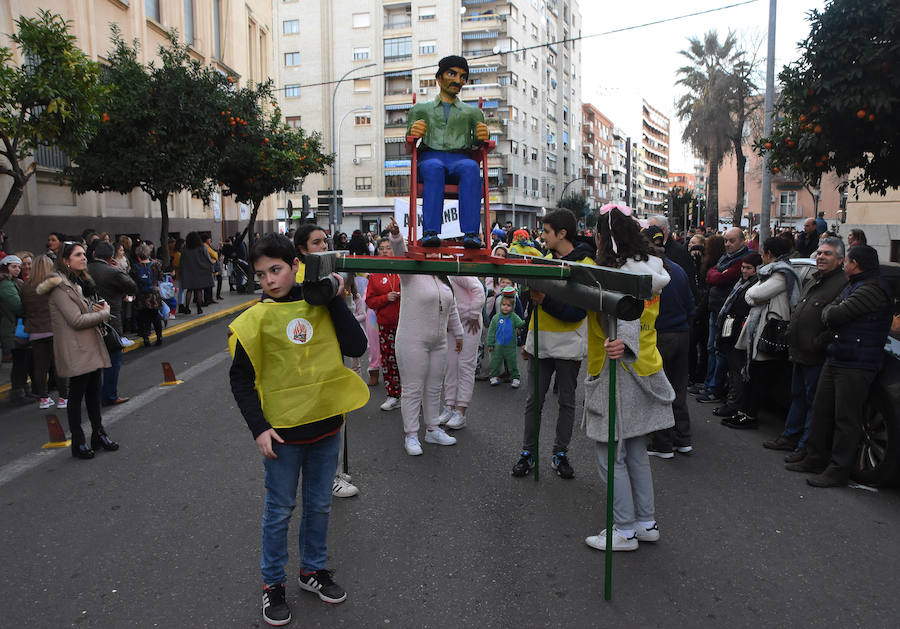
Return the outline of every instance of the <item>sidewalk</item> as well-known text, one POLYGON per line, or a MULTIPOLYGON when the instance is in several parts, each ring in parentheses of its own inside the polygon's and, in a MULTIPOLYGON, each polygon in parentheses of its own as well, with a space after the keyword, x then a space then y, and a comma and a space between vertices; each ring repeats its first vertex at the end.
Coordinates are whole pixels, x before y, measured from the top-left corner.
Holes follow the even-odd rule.
MULTIPOLYGON (((254 303, 260 298, 262 292, 258 291, 254 294, 240 294, 236 292, 228 292, 227 286, 223 289, 222 300, 203 308, 203 315, 194 314, 197 308, 192 307, 192 315, 176 314, 176 318, 164 323, 163 332, 163 337, 167 339, 179 334, 241 311, 254 303)), ((10 389, 10 375, 11 363, 3 363, 0 368, 0 400, 6 400, 10 389)), ((126 334, 126 338, 136 341, 133 345, 123 348, 123 354, 143 347, 143 343, 135 333, 126 334)), ((155 340, 155 335, 151 332, 151 341, 155 340)))

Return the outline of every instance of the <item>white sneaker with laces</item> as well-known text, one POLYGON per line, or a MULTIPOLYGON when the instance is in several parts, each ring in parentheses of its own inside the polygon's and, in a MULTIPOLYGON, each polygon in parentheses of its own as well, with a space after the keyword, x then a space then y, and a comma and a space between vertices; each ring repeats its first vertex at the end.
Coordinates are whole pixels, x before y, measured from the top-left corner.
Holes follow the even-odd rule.
POLYGON ((380 406, 380 410, 387 411, 394 410, 400 407, 400 399, 392 397, 388 397, 380 406))
POLYGON ((455 437, 449 435, 443 430, 439 428, 432 430, 427 430, 424 438, 425 442, 438 445, 447 446, 454 445, 457 441, 455 437))
POLYGON ((660 538, 658 523, 654 521, 652 527, 648 528, 638 523, 635 530, 635 535, 640 542, 657 542, 660 538))
POLYGON ((465 427, 466 423, 466 417, 458 410, 454 410, 445 425, 445 428, 450 429, 457 430, 465 427))
POLYGON ((404 447, 408 455, 415 456, 422 455, 423 451, 418 438, 419 437, 412 435, 405 436, 404 447))
POLYGON ((65 398, 60 397, 56 402, 56 408, 59 409, 66 409, 67 407, 67 399, 65 398))
POLYGON ((359 489, 339 474, 334 478, 333 487, 333 496, 343 498, 355 496, 359 493, 359 489))
MULTIPOLYGON (((612 546, 612 551, 632 551, 637 550, 639 545, 636 533, 626 538, 614 525, 613 529, 612 546)), ((598 535, 590 536, 585 539, 585 543, 591 547, 602 551, 606 551, 606 528, 598 535)))
POLYGON ((514 378, 511 382, 511 387, 514 388, 519 388, 520 386, 520 381, 518 378, 514 378))
POLYGON ((449 406, 445 406, 444 411, 439 415, 438 420, 439 425, 443 425, 447 423, 450 419, 454 413, 454 409, 449 406))
POLYGON ((495 386, 500 384, 502 380, 498 377, 491 377, 489 382, 491 386, 495 386))
POLYGON ((45 398, 41 398, 39 404, 39 409, 45 409, 53 407, 55 404, 53 399, 49 397, 45 398))
MULTIPOLYGON (((121 336, 121 343, 123 347, 127 347, 135 344, 135 341, 129 339, 123 336, 122 338, 121 336)), ((170 318, 170 319, 175 317, 172 316, 168 317, 170 318)))

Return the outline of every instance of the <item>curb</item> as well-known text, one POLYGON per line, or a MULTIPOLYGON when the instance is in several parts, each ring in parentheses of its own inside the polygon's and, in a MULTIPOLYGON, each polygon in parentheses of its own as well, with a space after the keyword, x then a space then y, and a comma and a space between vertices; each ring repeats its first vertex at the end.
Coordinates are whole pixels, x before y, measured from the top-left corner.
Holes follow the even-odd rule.
MULTIPOLYGON (((252 299, 223 309, 216 312, 203 315, 188 321, 163 328, 163 338, 171 337, 236 313, 248 308, 259 300, 259 295, 252 299)), ((8 397, 11 386, 9 382, 0 385, 0 400, 4 400, 8 397)), ((142 342, 136 341, 133 345, 123 348, 122 352, 123 354, 143 347, 142 342)))

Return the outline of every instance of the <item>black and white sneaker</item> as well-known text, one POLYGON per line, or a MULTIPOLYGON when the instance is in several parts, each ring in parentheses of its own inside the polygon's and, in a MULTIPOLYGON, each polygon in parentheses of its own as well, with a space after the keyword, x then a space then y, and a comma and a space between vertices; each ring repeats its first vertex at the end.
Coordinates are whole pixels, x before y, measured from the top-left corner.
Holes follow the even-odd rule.
POLYGON ((561 451, 554 454, 551 460, 551 467, 562 479, 572 479, 575 475, 574 470, 569 462, 566 451, 561 451))
POLYGON ((534 456, 528 451, 522 451, 519 459, 514 466, 511 473, 514 477, 524 477, 531 471, 534 465, 534 456))
POLYGON ((299 587, 304 590, 318 594, 319 598, 325 602, 335 604, 343 602, 347 596, 345 590, 339 585, 333 581, 332 577, 333 571, 329 570, 320 570, 310 574, 303 574, 302 571, 298 579, 299 587))
POLYGON ((275 626, 280 626, 285 625, 291 622, 291 613, 285 597, 285 584, 277 584, 275 585, 265 585, 264 590, 262 608, 263 619, 270 625, 275 626))

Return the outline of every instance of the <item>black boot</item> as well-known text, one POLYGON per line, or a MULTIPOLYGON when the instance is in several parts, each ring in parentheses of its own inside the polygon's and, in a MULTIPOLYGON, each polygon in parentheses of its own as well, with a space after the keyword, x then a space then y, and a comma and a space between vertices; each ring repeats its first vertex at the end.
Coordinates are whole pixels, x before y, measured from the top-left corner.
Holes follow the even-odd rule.
POLYGON ((114 451, 119 449, 119 444, 109 438, 104 429, 101 428, 100 430, 93 433, 91 439, 91 448, 94 450, 102 449, 108 451, 114 451))
POLYGON ((203 314, 203 312, 200 304, 198 302, 196 305, 197 315, 199 315, 203 314))
POLYGON ((96 453, 84 443, 77 443, 73 440, 71 445, 72 457, 80 459, 92 459, 96 453))

